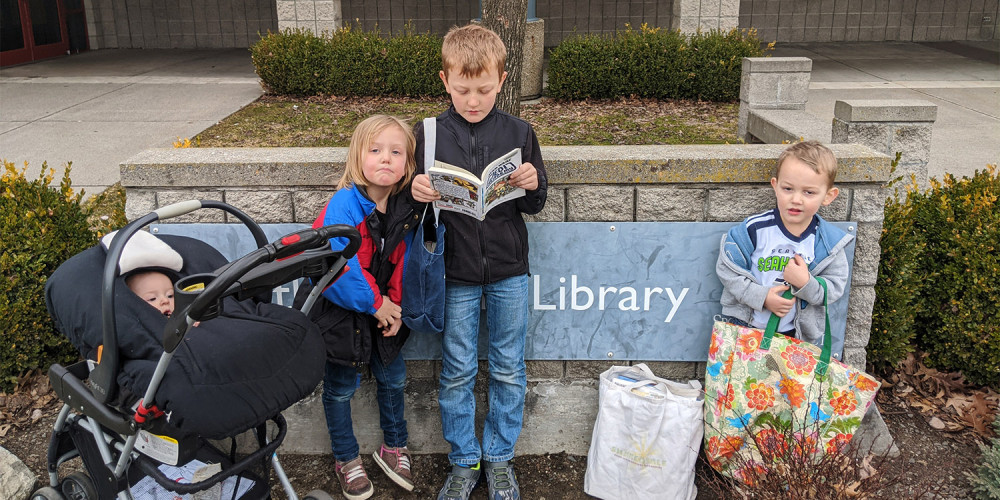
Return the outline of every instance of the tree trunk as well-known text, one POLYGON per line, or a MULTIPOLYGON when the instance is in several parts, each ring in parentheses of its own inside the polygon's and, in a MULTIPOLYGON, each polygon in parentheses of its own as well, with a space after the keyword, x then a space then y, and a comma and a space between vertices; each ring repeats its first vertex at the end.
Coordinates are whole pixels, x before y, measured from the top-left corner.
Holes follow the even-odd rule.
POLYGON ((523 47, 525 37, 527 0, 482 0, 482 25, 497 33, 507 48, 507 56, 506 69, 508 76, 498 96, 496 106, 502 110, 514 116, 519 116, 521 91, 523 47))

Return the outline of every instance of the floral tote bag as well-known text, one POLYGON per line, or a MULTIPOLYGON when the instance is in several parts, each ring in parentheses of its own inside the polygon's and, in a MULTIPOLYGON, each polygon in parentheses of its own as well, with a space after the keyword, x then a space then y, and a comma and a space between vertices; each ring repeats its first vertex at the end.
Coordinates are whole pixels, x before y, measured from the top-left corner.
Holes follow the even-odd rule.
MULTIPOLYGON (((748 483, 781 460, 797 459, 818 460, 823 454, 840 452, 851 439, 881 385, 869 375, 830 357, 831 335, 828 316, 826 323, 823 347, 775 333, 779 318, 773 314, 765 331, 718 321, 714 323, 706 368, 705 439, 704 447, 707 460, 720 473, 748 483)), ((826 281, 817 277, 826 292, 826 281)))

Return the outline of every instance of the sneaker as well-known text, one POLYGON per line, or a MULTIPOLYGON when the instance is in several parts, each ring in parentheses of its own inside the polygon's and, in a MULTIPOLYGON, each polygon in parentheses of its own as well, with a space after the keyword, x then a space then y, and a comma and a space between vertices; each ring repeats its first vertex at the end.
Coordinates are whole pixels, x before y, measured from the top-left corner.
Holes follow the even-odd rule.
POLYGON ((453 465, 451 473, 447 476, 446 483, 439 493, 437 500, 467 500, 471 492, 475 486, 480 476, 480 466, 478 463, 472 467, 464 467, 457 465, 453 465))
POLYGON ((513 466, 507 461, 501 462, 485 462, 486 479, 488 488, 488 496, 489 500, 520 500, 519 487, 514 471, 513 466))
POLYGON ((379 450, 373 454, 375 461, 391 480, 408 491, 412 491, 414 487, 412 479, 410 455, 407 447, 391 448, 387 447, 383 443, 379 450))
POLYGON ((361 456, 347 462, 336 462, 336 474, 341 486, 343 495, 349 500, 364 500, 370 498, 374 491, 373 486, 367 476, 362 463, 361 456))

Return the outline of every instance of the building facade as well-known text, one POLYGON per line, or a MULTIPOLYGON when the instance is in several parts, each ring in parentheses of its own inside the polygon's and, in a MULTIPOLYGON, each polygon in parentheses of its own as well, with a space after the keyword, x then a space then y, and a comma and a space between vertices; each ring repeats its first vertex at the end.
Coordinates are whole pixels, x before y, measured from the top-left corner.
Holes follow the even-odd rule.
MULTIPOLYGON (((210 48, 249 47, 261 34, 287 28, 302 28, 317 32, 335 30, 347 24, 388 33, 400 32, 407 24, 417 32, 445 33, 450 26, 465 23, 478 15, 479 0, 3 0, 0 15, 0 63, 7 65, 88 49, 119 48, 210 48)), ((782 42, 833 41, 937 41, 1000 40, 997 19, 1000 14, 1000 0, 567 0, 531 1, 535 16, 544 20, 544 45, 548 48, 577 33, 611 34, 630 26, 649 25, 686 31, 756 27, 762 40, 782 42)))

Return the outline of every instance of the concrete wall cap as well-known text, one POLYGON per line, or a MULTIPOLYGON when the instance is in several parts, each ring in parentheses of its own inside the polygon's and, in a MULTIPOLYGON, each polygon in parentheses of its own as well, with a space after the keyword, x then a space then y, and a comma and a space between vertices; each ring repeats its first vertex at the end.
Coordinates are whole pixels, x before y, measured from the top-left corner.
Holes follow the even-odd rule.
POLYGON ((248 164, 298 163, 307 164, 311 163, 326 164, 333 162, 346 162, 347 148, 299 147, 274 147, 262 148, 240 147, 220 147, 218 148, 153 148, 144 150, 124 161, 121 165, 142 164, 161 164, 175 166, 186 163, 203 165, 212 164, 231 164, 235 163, 248 164))
MULTIPOLYGON (((667 183, 768 182, 776 159, 787 146, 782 144, 739 144, 735 145, 701 145, 667 146, 636 145, 628 146, 548 146, 542 148, 549 184, 660 184, 667 183)), ((865 146, 853 144, 829 144, 830 148, 838 159, 838 182, 885 182, 889 180, 890 158, 865 146)))
POLYGON ((782 110, 754 109, 749 112, 748 133, 766 143, 781 143, 785 141, 797 141, 801 138, 807 140, 817 140, 827 144, 831 143, 831 124, 803 110, 782 110))
MULTIPOLYGON (((548 146, 541 148, 550 184, 638 184, 744 182, 768 182, 774 161, 786 146, 781 144, 737 144, 733 145, 641 145, 619 146, 548 146)), ((188 148, 184 149, 152 149, 141 152, 121 164, 122 185, 128 188, 176 188, 210 186, 220 189, 235 187, 293 187, 300 188, 336 185, 346 160, 346 148, 188 148)), ((831 144, 831 148, 839 161, 838 182, 884 182, 889 180, 890 158, 859 144, 831 144)))
POLYGON ((834 117, 846 122, 936 122, 937 110, 937 105, 929 101, 916 99, 896 100, 839 100, 835 102, 834 117))
POLYGON ((742 61, 742 71, 755 73, 786 72, 811 72, 812 60, 807 57, 744 57, 742 61))

